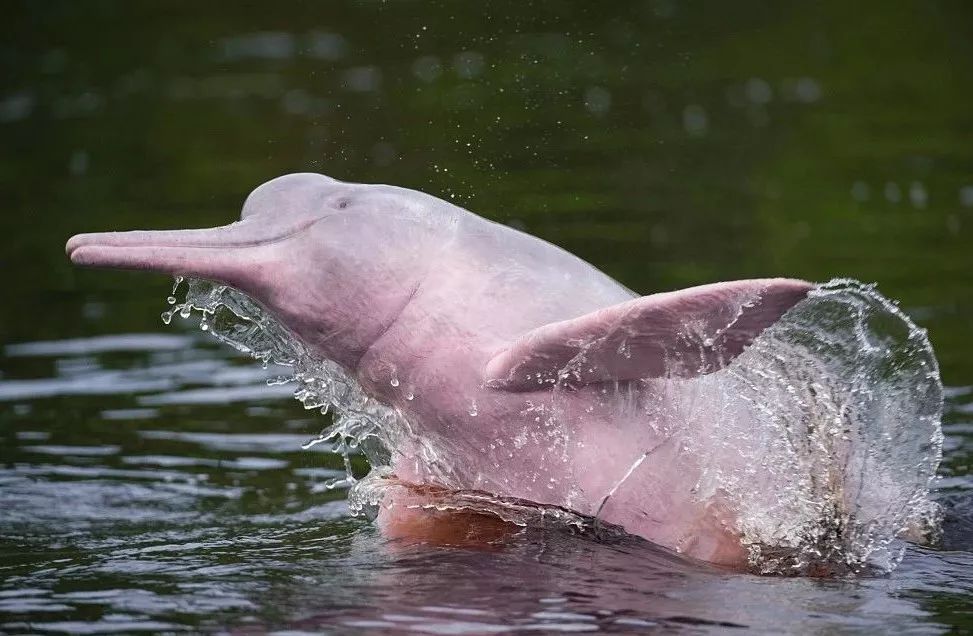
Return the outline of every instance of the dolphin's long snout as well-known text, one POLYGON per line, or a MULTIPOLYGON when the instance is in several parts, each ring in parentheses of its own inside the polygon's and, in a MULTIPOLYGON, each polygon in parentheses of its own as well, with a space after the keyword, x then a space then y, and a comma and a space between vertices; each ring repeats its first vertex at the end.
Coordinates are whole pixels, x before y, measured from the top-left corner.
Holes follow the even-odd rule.
POLYGON ((92 267, 111 267, 203 276, 216 280, 224 280, 241 268, 260 266, 260 256, 268 254, 268 247, 303 231, 326 216, 330 210, 329 197, 336 188, 348 188, 340 182, 320 174, 299 173, 276 178, 258 187, 248 197, 243 206, 242 220, 228 225, 205 229, 111 232, 75 235, 66 243, 66 254, 77 265, 92 267))
POLYGON ((70 238, 65 247, 67 255, 75 265, 88 267, 115 268, 154 271, 176 275, 196 276, 239 286, 254 276, 269 255, 269 247, 307 228, 315 219, 279 219, 279 223, 270 224, 247 221, 206 229, 113 232, 80 234, 70 238))
POLYGON ((282 215, 270 223, 250 219, 239 221, 228 225, 202 229, 166 230, 144 230, 78 234, 68 240, 65 247, 66 253, 75 264, 96 267, 115 267, 137 269, 169 269, 162 262, 167 258, 177 261, 190 261, 195 257, 204 256, 209 252, 224 252, 273 244, 303 231, 320 218, 282 215), (158 267, 149 264, 158 263, 158 267))
POLYGON ((224 278, 231 261, 237 260, 236 248, 258 244, 257 238, 246 228, 235 229, 234 225, 200 230, 114 232, 82 234, 73 237, 66 243, 66 252, 73 263, 82 266, 146 270, 177 274, 191 274, 224 278))

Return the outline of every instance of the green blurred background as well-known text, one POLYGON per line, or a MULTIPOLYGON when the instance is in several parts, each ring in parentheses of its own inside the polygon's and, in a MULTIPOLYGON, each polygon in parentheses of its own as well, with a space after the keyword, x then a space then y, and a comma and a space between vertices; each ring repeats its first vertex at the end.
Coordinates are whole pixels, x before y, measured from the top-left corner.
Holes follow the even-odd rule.
POLYGON ((291 171, 319 171, 344 180, 393 183, 450 198, 480 214, 517 225, 572 250, 641 293, 742 276, 789 275, 821 280, 842 275, 876 282, 930 329, 949 383, 969 382, 973 374, 966 343, 973 320, 970 241, 973 227, 973 6, 963 2, 678 3, 658 0, 603 3, 577 2, 279 2, 259 7, 160 2, 7 2, 0 46, 0 197, 0 268, 7 273, 0 328, 6 342, 156 327, 160 298, 168 284, 139 274, 75 272, 62 255, 64 239, 78 231, 215 225, 234 219, 247 192, 270 177, 291 171), (83 297, 102 299, 110 311, 87 318, 81 311, 83 297))

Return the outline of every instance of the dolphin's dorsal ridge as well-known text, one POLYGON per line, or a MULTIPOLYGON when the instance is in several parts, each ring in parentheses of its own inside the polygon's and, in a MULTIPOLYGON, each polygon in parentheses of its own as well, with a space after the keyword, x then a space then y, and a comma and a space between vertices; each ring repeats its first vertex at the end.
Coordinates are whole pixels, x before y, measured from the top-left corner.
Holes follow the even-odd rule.
POLYGON ((523 335, 493 357, 486 366, 485 380, 488 387, 510 391, 527 391, 548 388, 552 384, 563 382, 577 384, 665 377, 692 377, 721 369, 746 348, 760 333, 806 296, 813 286, 805 281, 779 278, 724 282, 642 297, 607 307, 573 319, 543 325, 523 335))

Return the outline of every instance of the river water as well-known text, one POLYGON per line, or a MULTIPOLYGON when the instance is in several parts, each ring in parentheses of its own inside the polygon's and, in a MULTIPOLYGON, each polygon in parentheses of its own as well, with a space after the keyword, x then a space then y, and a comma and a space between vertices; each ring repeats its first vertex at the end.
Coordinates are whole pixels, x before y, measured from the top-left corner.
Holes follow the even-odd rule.
POLYGON ((973 349, 968 342, 973 322, 973 114, 973 14, 957 2, 751 3, 702 7, 657 0, 596 5, 585 2, 490 3, 489 10, 435 2, 276 3, 269 9, 56 2, 11 6, 0 29, 0 267, 6 286, 0 319, 0 632, 110 632, 205 630, 363 633, 494 633, 535 631, 704 632, 746 627, 756 632, 939 633, 973 628, 973 349), (325 444, 301 449, 327 422, 291 399, 292 386, 267 386, 277 373, 228 350, 187 322, 159 320, 172 281, 153 275, 72 270, 63 255, 63 241, 77 231, 217 225, 234 219, 247 192, 268 177, 309 169, 350 181, 385 182, 422 189, 566 247, 642 293, 735 278, 784 275, 822 281, 845 276, 873 282, 929 333, 946 384, 945 448, 936 497, 946 508, 943 541, 910 549, 891 575, 833 579, 762 577, 691 564, 637 539, 588 535, 557 528, 532 529, 489 549, 443 548, 387 541, 367 521, 349 517, 344 490, 325 487, 345 472, 343 460, 325 444))

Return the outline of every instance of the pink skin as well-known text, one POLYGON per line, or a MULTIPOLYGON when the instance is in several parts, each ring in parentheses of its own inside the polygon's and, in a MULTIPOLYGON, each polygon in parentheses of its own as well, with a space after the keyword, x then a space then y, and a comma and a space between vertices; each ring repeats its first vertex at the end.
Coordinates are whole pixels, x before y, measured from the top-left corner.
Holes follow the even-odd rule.
MULTIPOLYGON (((810 283, 782 278, 721 283, 641 298, 584 261, 540 239, 484 219, 430 195, 391 186, 350 184, 312 173, 279 177, 257 188, 247 199, 239 222, 214 229, 84 234, 69 239, 66 252, 77 265, 150 270, 209 279, 231 285, 254 298, 317 353, 342 365, 372 397, 398 410, 426 445, 449 457, 452 470, 440 486, 478 490, 569 508, 625 527, 630 532, 702 560, 741 566, 745 555, 737 536, 724 528, 734 513, 718 501, 697 502, 689 495, 699 467, 666 442, 664 406, 679 398, 680 388, 700 374, 718 371, 811 289, 810 283)), ((394 458, 394 472, 404 482, 436 482, 416 449, 405 445, 394 458)), ((380 523, 390 530, 415 516, 388 500, 380 513, 380 523)))

